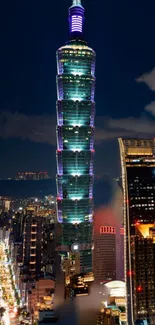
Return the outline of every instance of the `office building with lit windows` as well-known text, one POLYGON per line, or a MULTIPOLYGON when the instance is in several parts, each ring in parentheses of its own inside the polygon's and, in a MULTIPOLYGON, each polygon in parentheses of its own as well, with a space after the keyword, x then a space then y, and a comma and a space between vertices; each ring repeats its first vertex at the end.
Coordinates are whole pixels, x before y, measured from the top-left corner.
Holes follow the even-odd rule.
POLYGON ((25 217, 24 228, 23 249, 23 273, 29 277, 35 278, 37 276, 41 273, 41 271, 43 264, 43 217, 34 216, 34 215, 30 213, 25 217))
POLYGON ((127 292, 126 296, 127 298, 127 316, 129 324, 155 324, 155 249, 155 197, 155 140, 131 139, 119 139, 120 151, 121 156, 122 174, 124 198, 124 220, 125 236, 124 245, 125 255, 124 259, 126 288, 127 292))
POLYGON ((58 222, 61 223, 62 228, 60 244, 60 249, 65 259, 70 260, 71 272, 76 273, 82 272, 86 273, 91 271, 92 267, 92 232, 93 210, 93 167, 94 145, 94 124, 95 104, 94 100, 95 86, 95 52, 89 47, 84 39, 83 33, 84 13, 84 9, 80 0, 73 0, 72 6, 69 9, 69 17, 70 41, 65 45, 59 48, 57 52, 57 212, 58 222), (72 254, 76 257, 73 261, 72 254), (77 264, 77 271, 75 266, 77 264))
POLYGON ((107 223, 103 225, 103 223, 102 223, 98 230, 98 223, 94 222, 94 245, 93 258, 94 274, 96 282, 100 283, 101 282, 103 283, 108 281, 115 280, 116 280, 116 227, 112 226, 107 223))
POLYGON ((54 271, 55 244, 54 233, 54 226, 51 222, 52 219, 51 216, 43 216, 29 210, 25 216, 24 222, 23 241, 23 274, 33 278, 37 276, 41 277, 48 276, 48 278, 53 277, 54 271))

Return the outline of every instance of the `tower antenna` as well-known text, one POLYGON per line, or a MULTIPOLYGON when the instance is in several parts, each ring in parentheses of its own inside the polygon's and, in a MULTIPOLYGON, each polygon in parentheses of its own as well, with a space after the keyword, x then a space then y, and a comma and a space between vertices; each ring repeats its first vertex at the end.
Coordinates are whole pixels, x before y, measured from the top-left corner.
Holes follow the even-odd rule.
POLYGON ((69 9, 69 20, 70 32, 72 35, 76 33, 77 35, 77 33, 82 35, 83 31, 84 15, 84 11, 85 11, 81 3, 81 0, 73 0, 72 5, 69 9))
POLYGON ((73 0, 73 6, 81 6, 81 0, 73 0))

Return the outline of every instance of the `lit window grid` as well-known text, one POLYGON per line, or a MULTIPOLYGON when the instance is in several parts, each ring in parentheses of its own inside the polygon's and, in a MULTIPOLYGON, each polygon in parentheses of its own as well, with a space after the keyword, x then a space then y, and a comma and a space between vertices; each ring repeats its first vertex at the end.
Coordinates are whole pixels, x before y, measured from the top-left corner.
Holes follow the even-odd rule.
MULTIPOLYGON (((57 95, 58 99, 57 104, 57 187, 58 194, 57 201, 57 214, 58 220, 62 225, 62 229, 63 244, 66 245, 73 243, 77 235, 76 229, 74 225, 82 225, 79 235, 81 236, 81 242, 87 241, 86 233, 90 224, 92 224, 93 216, 93 167, 94 145, 94 132, 93 128, 94 124, 95 105, 94 101, 95 85, 95 79, 94 75, 95 69, 95 55, 94 51, 87 47, 79 44, 77 48, 76 44, 70 46, 69 53, 65 46, 57 51, 57 66, 58 70, 57 81, 57 95), (78 175, 83 182, 80 185, 80 192, 79 189, 79 183, 74 180, 78 175), (72 176, 73 182, 73 191, 69 185, 72 176), (80 142, 83 145, 80 147, 80 142), (83 233, 83 228, 86 231, 83 233), (71 231, 72 224, 73 226, 71 231)), ((88 240, 90 244, 92 241, 92 228, 88 240)))

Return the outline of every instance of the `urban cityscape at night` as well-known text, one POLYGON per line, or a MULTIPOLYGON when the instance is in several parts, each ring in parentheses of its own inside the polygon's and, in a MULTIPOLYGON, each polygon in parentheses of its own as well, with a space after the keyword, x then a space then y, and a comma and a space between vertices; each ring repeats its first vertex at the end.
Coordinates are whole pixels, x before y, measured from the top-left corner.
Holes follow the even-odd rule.
POLYGON ((0 173, 0 325, 69 325, 155 325, 155 119, 155 103, 153 93, 155 89, 155 70, 154 65, 155 49, 153 41, 155 3, 151 0, 149 5, 143 1, 129 4, 119 1, 104 2, 100 0, 66 0, 41 2, 29 0, 25 3, 15 4, 3 2, 2 7, 1 58, 0 62, 1 80, 0 142, 1 148, 0 173))

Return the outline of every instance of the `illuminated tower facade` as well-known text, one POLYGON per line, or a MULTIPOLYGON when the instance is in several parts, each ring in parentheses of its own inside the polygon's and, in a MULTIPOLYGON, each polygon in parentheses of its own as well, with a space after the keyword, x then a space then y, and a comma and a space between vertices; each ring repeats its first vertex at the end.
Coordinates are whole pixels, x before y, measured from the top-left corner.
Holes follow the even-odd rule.
POLYGON ((131 139, 119 139, 120 150, 121 158, 124 199, 124 227, 125 231, 124 242, 124 249, 125 253, 124 258, 127 305, 127 310, 128 324, 134 325, 137 324, 155 324, 155 249, 155 140, 131 139))
POLYGON ((95 53, 86 43, 83 36, 84 10, 80 0, 73 0, 72 6, 69 9, 70 42, 58 49, 57 54, 57 213, 58 221, 62 227, 60 249, 64 257, 70 261, 70 271, 74 273, 91 271, 92 267, 92 232, 93 210, 93 168, 94 146, 94 124, 95 104, 94 100, 95 86, 95 53), (72 260, 72 255, 76 256, 76 261, 72 260))

